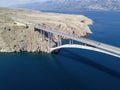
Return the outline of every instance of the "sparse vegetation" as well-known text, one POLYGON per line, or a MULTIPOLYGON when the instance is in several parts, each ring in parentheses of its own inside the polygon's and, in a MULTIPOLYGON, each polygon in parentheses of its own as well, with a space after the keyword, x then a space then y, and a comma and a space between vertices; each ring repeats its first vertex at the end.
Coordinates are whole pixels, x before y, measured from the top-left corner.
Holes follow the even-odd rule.
POLYGON ((115 11, 120 11, 120 0, 56 0, 58 1, 54 0, 47 0, 46 2, 42 3, 34 3, 22 5, 18 6, 20 7, 29 8, 41 10, 99 10, 106 11, 110 10, 115 11))
MULTIPOLYGON (((92 24, 92 20, 84 16, 80 15, 71 15, 47 13, 43 13, 38 11, 26 10, 20 9, 16 9, 0 8, 0 52, 18 52, 22 51, 35 52, 49 52, 49 49, 47 43, 47 38, 44 40, 41 39, 41 34, 29 26, 31 26, 38 25, 45 28, 50 29, 58 30, 58 31, 66 33, 73 34, 73 30, 74 32, 74 34, 80 36, 84 36, 88 33, 92 33, 91 32, 88 25, 90 25, 92 24), (85 21, 80 21, 83 20, 85 21)), ((54 36, 55 41, 58 39, 54 36)))

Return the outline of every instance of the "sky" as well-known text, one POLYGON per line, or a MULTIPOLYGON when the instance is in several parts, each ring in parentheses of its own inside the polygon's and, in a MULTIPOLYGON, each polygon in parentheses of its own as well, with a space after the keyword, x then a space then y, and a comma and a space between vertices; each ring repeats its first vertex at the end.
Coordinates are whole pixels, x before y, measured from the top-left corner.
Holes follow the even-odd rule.
POLYGON ((46 1, 47 0, 0 0, 0 7, 6 7, 19 4, 24 4, 28 3, 41 2, 46 1))

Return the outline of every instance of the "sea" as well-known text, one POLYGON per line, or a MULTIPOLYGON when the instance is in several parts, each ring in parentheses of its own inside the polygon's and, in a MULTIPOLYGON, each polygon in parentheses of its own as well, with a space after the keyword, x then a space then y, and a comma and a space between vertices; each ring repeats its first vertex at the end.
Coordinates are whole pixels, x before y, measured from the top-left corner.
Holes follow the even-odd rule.
MULTIPOLYGON (((25 52, 19 53, 0 53, 0 90, 120 90, 120 58, 97 52, 81 49, 66 48, 59 50, 61 51, 57 54, 37 53, 29 53, 25 52)), ((68 14, 77 14, 77 15, 81 14, 86 16, 90 18, 94 21, 94 24, 90 27, 93 34, 88 36, 87 38, 115 46, 120 48, 120 12, 114 11, 82 11, 78 10, 80 11, 43 11, 46 12, 52 12, 68 14)))

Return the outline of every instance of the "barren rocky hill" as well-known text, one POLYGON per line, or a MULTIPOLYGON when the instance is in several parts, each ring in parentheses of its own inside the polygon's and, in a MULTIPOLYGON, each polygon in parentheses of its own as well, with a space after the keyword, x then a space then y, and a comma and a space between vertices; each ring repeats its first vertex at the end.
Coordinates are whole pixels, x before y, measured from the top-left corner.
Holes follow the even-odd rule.
MULTIPOLYGON (((88 34, 92 33, 89 28, 89 24, 90 25, 93 23, 92 20, 82 15, 72 15, 52 13, 45 13, 38 11, 29 10, 21 9, 16 9, 0 8, 0 52, 19 52, 23 51, 32 52, 49 52, 49 50, 47 42, 47 38, 44 40, 41 39, 41 35, 39 32, 35 31, 33 27, 30 26, 38 26, 38 25, 44 28, 49 29, 56 30, 60 32, 63 32, 67 34, 73 34, 72 32, 74 31, 76 36, 84 36, 88 34)), ((57 40, 56 37, 55 39, 57 40)))
POLYGON ((42 2, 32 3, 21 5, 16 5, 19 7, 25 8, 29 8, 41 10, 95 10, 110 11, 108 10, 116 11, 120 11, 120 0, 47 0, 45 1, 41 3, 42 2))

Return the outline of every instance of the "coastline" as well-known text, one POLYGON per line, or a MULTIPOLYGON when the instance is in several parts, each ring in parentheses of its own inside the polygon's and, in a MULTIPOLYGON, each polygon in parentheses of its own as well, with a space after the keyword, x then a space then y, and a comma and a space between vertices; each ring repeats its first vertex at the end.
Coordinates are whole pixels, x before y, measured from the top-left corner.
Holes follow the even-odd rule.
MULTIPOLYGON (((92 33, 89 27, 89 25, 92 25, 93 23, 94 22, 90 19, 82 15, 72 15, 66 14, 50 13, 37 11, 24 9, 16 9, 0 8, 0 29, 0 44, 1 42, 0 48, 0 52, 38 52, 45 52, 49 53, 49 49, 47 43, 48 39, 42 40, 41 35, 41 34, 33 29, 34 28, 29 27, 29 25, 38 25, 44 28, 53 30, 57 30, 71 35, 73 34, 72 32, 74 31, 76 35, 81 36, 85 36, 92 33)), ((56 35, 55 37, 54 35, 54 40, 57 41, 56 35)), ((54 44, 56 43, 52 42, 54 46, 54 44)))

